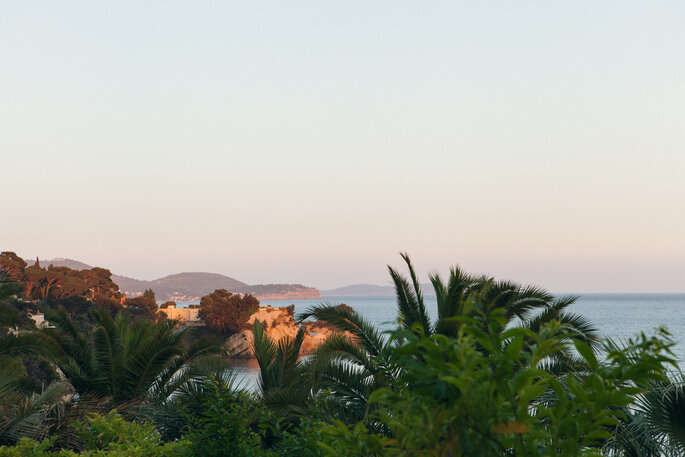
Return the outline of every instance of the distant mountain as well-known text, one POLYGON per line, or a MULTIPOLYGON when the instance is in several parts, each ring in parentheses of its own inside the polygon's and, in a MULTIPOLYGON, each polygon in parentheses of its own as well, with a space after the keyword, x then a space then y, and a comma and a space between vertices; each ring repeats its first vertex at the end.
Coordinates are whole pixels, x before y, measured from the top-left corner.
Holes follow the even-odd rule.
MULTIPOLYGON (((41 266, 46 267, 52 265, 62 267, 67 267, 76 270, 83 270, 92 269, 92 266, 73 259, 63 258, 47 259, 40 260, 41 266)), ((151 281, 142 281, 112 274, 112 280, 118 285, 121 290, 136 290, 139 288, 139 284, 146 284, 151 281)), ((27 264, 30 266, 36 263, 34 259, 26 259, 27 264)), ((144 286, 140 293, 141 293, 145 290, 144 286)))
MULTIPOLYGON (((374 296, 395 296, 395 290, 394 286, 381 286, 369 284, 356 284, 328 290, 321 290, 321 294, 325 297, 374 296)), ((422 292, 427 296, 431 296, 435 295, 431 284, 421 284, 422 292)))
POLYGON ((195 301, 201 297, 217 289, 225 289, 230 291, 243 292, 249 285, 230 277, 214 273, 192 272, 185 272, 150 281, 139 280, 113 275, 113 280, 128 295, 136 295, 141 294, 147 289, 153 289, 158 300, 195 301))
POLYGON ((336 297, 337 296, 391 296, 395 294, 394 287, 388 286, 381 286, 369 284, 355 284, 334 289, 326 290, 321 290, 321 294, 325 297, 330 296, 336 297))
POLYGON ((261 300, 280 300, 291 299, 295 300, 304 299, 315 299, 322 298, 320 291, 314 288, 304 286, 300 284, 266 284, 262 285, 253 285, 234 289, 243 293, 249 293, 254 295, 261 300))
MULTIPOLYGON (((127 296, 135 296, 140 295, 147 289, 152 289, 158 301, 198 301, 201 297, 218 289, 225 289, 232 292, 251 293, 261 300, 298 299, 321 298, 321 294, 317 289, 297 284, 281 284, 249 285, 230 277, 215 273, 193 272, 184 272, 149 281, 130 278, 113 274, 112 279, 127 296)), ((44 268, 50 265, 67 267, 78 270, 90 269, 94 267, 72 259, 60 258, 39 261, 44 268)), ((36 262, 32 260, 26 261, 31 265, 36 262)))
MULTIPOLYGON (((42 259, 40 262, 42 267, 47 267, 50 265, 67 267, 75 270, 79 270, 92 269, 93 267, 82 262, 76 260, 64 258, 54 258, 56 259, 46 260, 42 259)), ((35 263, 35 259, 26 259, 27 264, 30 266, 35 263)))

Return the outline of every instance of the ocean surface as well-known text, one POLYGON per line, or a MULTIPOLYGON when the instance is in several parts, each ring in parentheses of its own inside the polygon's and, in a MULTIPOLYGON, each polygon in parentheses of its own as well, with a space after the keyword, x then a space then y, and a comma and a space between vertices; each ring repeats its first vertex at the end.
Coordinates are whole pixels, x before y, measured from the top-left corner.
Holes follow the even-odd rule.
MULTIPOLYGON (((569 307, 569 311, 584 315, 607 337, 618 339, 631 337, 643 332, 648 335, 653 334, 656 328, 664 325, 677 343, 673 350, 683 367, 682 362, 685 358, 685 294, 585 294, 569 307)), ((384 330, 393 329, 396 316, 396 302, 394 297, 325 297, 321 299, 299 300, 264 300, 259 304, 284 307, 294 303, 296 314, 306 311, 310 307, 323 303, 339 304, 344 302, 374 324, 384 330)), ((258 368, 254 360, 236 360, 234 365, 240 380, 249 387, 254 385, 258 368)), ((424 297, 427 310, 434 320, 437 313, 436 297, 424 297)), ((190 303, 178 304, 182 306, 190 303)))

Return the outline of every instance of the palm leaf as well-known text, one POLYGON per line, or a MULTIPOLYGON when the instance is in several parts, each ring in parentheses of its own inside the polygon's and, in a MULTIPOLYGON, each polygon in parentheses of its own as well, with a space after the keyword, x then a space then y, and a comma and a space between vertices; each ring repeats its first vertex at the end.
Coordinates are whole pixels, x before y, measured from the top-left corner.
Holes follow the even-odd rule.
POLYGON ((313 317, 318 321, 324 322, 332 326, 342 332, 349 332, 357 343, 361 344, 364 348, 373 357, 380 355, 386 348, 386 342, 382 335, 376 327, 364 318, 355 312, 342 307, 327 304, 309 308, 306 312, 298 316, 298 322, 313 317))

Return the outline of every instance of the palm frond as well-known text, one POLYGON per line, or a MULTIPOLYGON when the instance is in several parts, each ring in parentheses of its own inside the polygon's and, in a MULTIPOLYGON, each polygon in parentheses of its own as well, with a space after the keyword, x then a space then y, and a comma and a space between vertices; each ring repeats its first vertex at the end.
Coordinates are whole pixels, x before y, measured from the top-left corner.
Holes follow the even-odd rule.
POLYGON ((405 252, 400 254, 407 265, 412 283, 413 287, 413 292, 416 303, 416 311, 418 319, 418 323, 420 323, 424 330, 424 334, 430 335, 432 332, 430 321, 427 315, 422 293, 420 284, 408 254, 405 252))
POLYGON ((58 353, 59 347, 45 334, 39 331, 21 333, 17 334, 9 333, 0 337, 0 356, 40 355, 51 357, 58 353))
POLYGON ((681 452, 685 453, 685 378, 681 373, 677 378, 662 382, 655 382, 651 384, 647 393, 641 397, 636 410, 645 417, 652 430, 667 438, 669 443, 677 447, 681 452))
POLYGON ((375 363, 379 361, 379 357, 374 358, 370 357, 363 347, 353 340, 343 334, 335 334, 331 336, 319 346, 312 357, 313 370, 316 372, 324 366, 333 361, 341 361, 347 363, 351 363, 366 369, 372 371, 375 363))
MULTIPOLYGON (((408 281, 396 270, 392 267, 388 266, 389 273, 394 283, 396 292, 398 313, 398 319, 403 328, 407 329, 411 329, 414 324, 422 324, 419 309, 418 301, 408 281)), ((431 327, 426 328, 424 325, 424 331, 429 332, 431 327)))
POLYGON ((317 320, 327 323, 342 332, 349 332, 356 341, 363 346, 366 351, 373 357, 377 356, 383 352, 386 348, 386 341, 379 330, 364 318, 355 312, 342 307, 327 304, 311 307, 304 313, 297 317, 299 321, 313 317, 317 320))
POLYGON ((63 398, 68 392, 68 386, 64 383, 57 383, 47 386, 42 392, 16 398, 9 404, 0 404, 0 443, 9 444, 14 443, 21 438, 31 438, 39 440, 45 438, 48 432, 47 416, 59 403, 63 402, 63 398))

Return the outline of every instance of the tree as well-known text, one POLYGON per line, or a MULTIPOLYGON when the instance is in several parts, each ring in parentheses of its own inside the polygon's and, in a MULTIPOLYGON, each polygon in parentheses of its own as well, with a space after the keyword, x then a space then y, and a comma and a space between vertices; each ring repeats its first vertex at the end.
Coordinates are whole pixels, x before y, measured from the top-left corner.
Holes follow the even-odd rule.
POLYGON ((624 417, 613 432, 605 447, 606 451, 610 455, 649 457, 672 457, 685 455, 685 374, 678 372, 666 378, 650 382, 647 391, 637 397, 637 402, 633 407, 623 409, 624 417))
POLYGON ((93 396, 108 400, 113 407, 126 402, 147 399, 154 395, 166 398, 182 385, 193 372, 193 365, 203 359, 223 352, 214 342, 200 341, 190 345, 186 344, 187 329, 177 330, 174 320, 155 323, 144 320, 134 320, 125 312, 120 312, 114 319, 104 310, 93 310, 95 326, 91 334, 83 335, 64 311, 56 310, 48 314, 49 322, 57 327, 49 333, 63 354, 55 361, 65 377, 81 396, 93 396))
POLYGON ((46 437, 49 429, 48 416, 62 404, 69 390, 65 383, 54 383, 47 386, 39 392, 23 392, 20 386, 25 373, 19 361, 9 362, 5 358, 0 364, 0 424, 0 444, 14 444, 21 438, 27 438, 42 439, 46 437))
POLYGON ((111 280, 112 274, 110 270, 98 267, 96 267, 89 270, 82 270, 81 273, 83 279, 86 283, 89 289, 93 291, 93 294, 100 294, 109 297, 118 299, 120 296, 119 286, 111 280))
MULTIPOLYGON (((398 311, 398 321, 403 329, 416 329, 419 323, 423 335, 440 334, 454 337, 462 324, 457 318, 470 316, 473 312, 474 303, 483 303, 491 309, 501 308, 508 325, 515 325, 537 331, 547 322, 558 321, 563 325, 569 338, 573 336, 594 348, 599 341, 599 332, 585 317, 568 311, 567 308, 575 302, 577 296, 568 296, 557 298, 544 289, 533 286, 524 286, 514 282, 496 280, 490 277, 469 275, 458 267, 452 267, 447 283, 443 282, 439 275, 429 275, 436 295, 438 316, 435 323, 431 324, 427 315, 420 285, 408 255, 404 252, 402 256, 409 270, 411 283, 392 267, 387 266, 396 288, 398 311)), ((570 344, 550 356, 548 368, 557 371, 567 369, 577 363, 582 365, 583 361, 574 355, 570 344)))
POLYGON ((294 338, 283 338, 278 341, 273 341, 266 333, 261 323, 256 318, 253 327, 253 348, 260 369, 259 386, 264 404, 278 415, 286 417, 296 415, 302 415, 308 412, 306 406, 312 396, 307 380, 307 366, 299 358, 301 346, 304 338, 304 329, 301 327, 294 338))
POLYGON ((155 294, 151 289, 147 289, 141 296, 126 299, 124 303, 125 307, 131 312, 135 314, 141 314, 152 320, 156 320, 157 316, 157 306, 155 294))
POLYGON ((201 298, 200 309, 198 316, 211 328, 221 333, 225 333, 228 331, 238 331, 244 328, 248 319, 259 307, 259 302, 255 297, 250 294, 243 295, 230 293, 224 289, 219 289, 201 298))
POLYGON ((123 309, 120 299, 105 295, 101 294, 95 294, 90 300, 94 305, 100 308, 107 310, 113 318, 119 311, 123 309))
POLYGON ((74 296, 87 296, 91 299, 99 295, 118 300, 121 296, 117 286, 111 279, 111 271, 101 268, 96 268, 81 271, 62 266, 49 265, 47 269, 42 267, 38 258, 34 264, 27 268, 25 261, 12 252, 2 252, 0 256, 0 271, 5 271, 9 278, 17 281, 24 286, 24 297, 46 301, 74 296))
POLYGON ((41 300, 45 302, 51 297, 55 290, 59 288, 66 280, 65 270, 71 270, 65 267, 55 267, 51 265, 46 269, 41 267, 37 258, 35 264, 29 267, 24 270, 25 290, 25 297, 41 300))
POLYGON ((25 287, 24 294, 24 298, 39 298, 40 294, 40 289, 45 277, 45 270, 40 265, 38 257, 35 263, 24 270, 24 283, 25 287))
POLYGON ((377 389, 390 386, 395 382, 398 372, 390 363, 389 358, 391 347, 387 338, 383 336, 382 332, 348 306, 321 305, 311 308, 298 319, 302 320, 312 317, 335 328, 339 333, 333 335, 320 345, 310 361, 314 388, 321 392, 330 392, 322 405, 333 418, 349 424, 367 420, 370 394, 377 389))
MULTIPOLYGON (((635 405, 636 393, 643 392, 650 383, 664 379, 666 365, 675 362, 668 354, 671 343, 665 333, 649 338, 642 334, 619 348, 606 347, 603 360, 598 359, 586 343, 572 335, 557 321, 546 323, 536 332, 524 327, 506 328, 507 319, 502 308, 491 309, 489 304, 474 302, 471 317, 463 318, 456 335, 450 336, 437 333, 426 336, 419 330, 400 330, 395 333, 391 361, 402 369, 396 385, 391 389, 379 389, 371 395, 370 403, 375 406, 371 414, 392 439, 380 441, 378 435, 350 432, 348 427, 337 428, 333 434, 344 437, 357 433, 356 442, 382 444, 382 448, 366 455, 401 456, 505 456, 538 457, 554 455, 573 456, 600 456, 607 438, 623 417, 623 410, 635 405), (568 373, 560 378, 544 370, 544 361, 561 346, 568 344, 569 338, 588 368, 582 373, 568 373)), ((354 455, 339 447, 335 451, 340 455, 354 455)))
POLYGON ((20 281, 23 279, 24 271, 27 266, 26 261, 13 252, 6 251, 1 253, 0 254, 0 270, 4 270, 9 280, 20 281))
MULTIPOLYGON (((489 277, 468 275, 457 267, 452 268, 446 285, 437 274, 431 276, 437 299, 438 317, 435 323, 431 323, 424 304, 422 291, 417 277, 407 254, 402 254, 410 272, 410 281, 392 267, 388 267, 396 288, 398 321, 399 328, 423 335, 439 334, 449 337, 455 337, 463 324, 460 319, 471 317, 477 304, 483 304, 490 309, 501 309, 508 326, 516 325, 537 332, 545 323, 557 321, 563 326, 569 339, 568 344, 559 346, 544 363, 549 372, 558 373, 574 368, 583 368, 585 362, 573 353, 570 337, 577 338, 594 348, 598 340, 598 331, 583 317, 564 311, 576 297, 555 298, 549 293, 537 287, 527 287, 506 281, 497 281, 489 277)), ((349 309, 327 305, 312 307, 298 319, 302 320, 312 317, 350 335, 335 335, 323 343, 314 354, 312 363, 318 388, 331 390, 331 414, 349 424, 369 417, 369 397, 375 389, 392 386, 401 370, 388 359, 391 347, 378 329, 349 309)))
POLYGON ((5 280, 3 271, 0 275, 0 444, 16 442, 21 437, 43 438, 47 430, 46 417, 53 409, 55 405, 61 402, 67 391, 66 386, 62 383, 53 383, 56 374, 49 363, 45 360, 57 355, 60 349, 48 338, 44 332, 36 331, 33 321, 16 305, 22 303, 12 298, 19 290, 16 282, 5 280), (6 330, 13 328, 12 333, 6 330))
POLYGON ((16 281, 8 280, 4 271, 0 271, 0 334, 6 333, 5 327, 9 328, 14 327, 25 326, 30 323, 26 314, 22 309, 25 304, 14 298, 22 291, 19 285, 16 281))
POLYGON ((72 319, 85 320, 91 320, 90 312, 94 305, 95 304, 83 296, 79 295, 73 295, 71 296, 67 296, 63 298, 54 299, 50 301, 50 305, 54 307, 63 307, 69 314, 72 319))
POLYGON ((81 272, 67 267, 55 267, 51 264, 48 268, 49 271, 62 277, 57 286, 52 292, 51 296, 55 298, 63 298, 75 296, 85 296, 88 290, 88 286, 82 277, 81 272))

